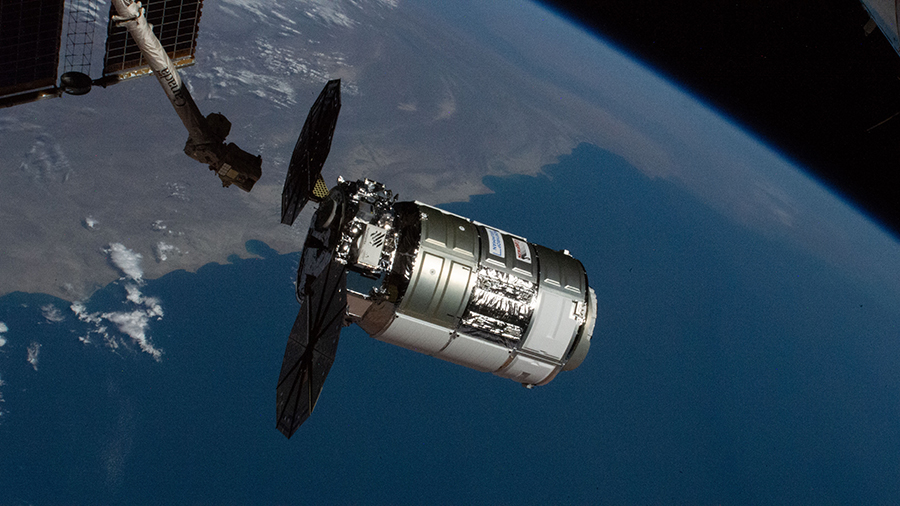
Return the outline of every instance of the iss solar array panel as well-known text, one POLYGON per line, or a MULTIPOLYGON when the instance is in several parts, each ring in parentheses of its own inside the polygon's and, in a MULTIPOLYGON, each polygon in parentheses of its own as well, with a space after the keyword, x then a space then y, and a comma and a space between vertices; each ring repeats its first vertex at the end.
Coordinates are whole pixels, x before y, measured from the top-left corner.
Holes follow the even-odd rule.
POLYGON ((15 1, 1 0, 0 5, 0 97, 26 93, 35 94, 36 99, 41 90, 52 89, 56 84, 64 4, 64 0, 21 0, 15 1))
MULTIPOLYGON (((153 32, 177 68, 193 64, 199 21, 201 14, 202 0, 147 0, 142 3, 148 23, 153 27, 153 32)), ((124 27, 117 27, 115 22, 109 21, 104 66, 104 75, 116 75, 121 79, 139 76, 148 73, 150 69, 139 48, 124 27)), ((110 18, 116 12, 111 7, 110 18)))

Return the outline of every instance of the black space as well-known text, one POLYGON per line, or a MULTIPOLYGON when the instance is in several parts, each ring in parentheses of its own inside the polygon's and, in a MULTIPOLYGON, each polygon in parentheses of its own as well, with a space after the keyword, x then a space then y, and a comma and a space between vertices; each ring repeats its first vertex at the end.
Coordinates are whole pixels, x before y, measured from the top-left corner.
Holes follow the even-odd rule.
POLYGON ((634 55, 736 119, 793 160, 812 170, 820 179, 900 236, 900 142, 900 115, 875 128, 870 128, 900 111, 900 57, 878 29, 867 36, 863 28, 869 16, 858 0, 809 1, 793 0, 766 0, 666 2, 659 0, 604 0, 600 2, 544 0, 545 4, 563 12, 634 55))

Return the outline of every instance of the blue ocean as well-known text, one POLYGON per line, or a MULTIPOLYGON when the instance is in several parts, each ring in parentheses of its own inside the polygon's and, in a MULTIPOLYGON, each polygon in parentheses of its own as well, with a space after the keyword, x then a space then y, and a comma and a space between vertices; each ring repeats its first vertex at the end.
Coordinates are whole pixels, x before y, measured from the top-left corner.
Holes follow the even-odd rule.
POLYGON ((900 320, 896 307, 871 288, 805 252, 764 237, 729 220, 672 183, 646 177, 619 156, 584 143, 536 176, 486 177, 491 193, 440 207, 555 249, 567 249, 583 263, 598 297, 600 312, 590 352, 582 366, 534 389, 373 340, 355 326, 344 330, 334 365, 313 415, 289 441, 275 429, 275 390, 285 343, 298 309, 293 286, 300 253, 280 254, 257 240, 245 245, 252 258, 206 265, 195 273, 180 271, 140 283, 125 278, 100 289, 76 311, 71 302, 40 294, 13 293, 0 298, 0 382, 0 504, 301 504, 894 503, 900 496, 900 383, 896 365, 900 320), (158 359, 101 315, 144 313, 146 343, 159 353, 158 359))

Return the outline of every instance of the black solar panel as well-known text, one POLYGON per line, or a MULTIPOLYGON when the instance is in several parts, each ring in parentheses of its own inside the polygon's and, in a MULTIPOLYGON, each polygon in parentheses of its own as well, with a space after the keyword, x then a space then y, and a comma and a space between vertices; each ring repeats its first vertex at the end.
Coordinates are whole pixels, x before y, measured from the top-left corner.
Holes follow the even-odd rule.
MULTIPOLYGON (((193 63, 199 19, 201 14, 202 0, 147 0, 142 3, 148 23, 153 26, 153 32, 177 67, 189 65, 193 63)), ((118 27, 111 21, 108 26, 104 71, 105 75, 118 74, 122 79, 146 73, 149 69, 136 44, 124 27, 118 27)), ((111 14, 116 13, 111 8, 111 14)))
POLYGON ((52 87, 56 85, 64 4, 64 0, 1 0, 0 5, 0 97, 8 95, 52 87))
MULTIPOLYGON (((289 337, 276 390, 276 427, 289 439, 313 411, 325 380, 333 364, 347 307, 346 268, 332 259, 323 269, 318 264, 332 255, 330 251, 306 247, 301 258, 301 265, 308 268, 311 263, 318 268, 308 286, 297 288, 302 297, 301 307, 289 337)), ((313 274, 307 269, 304 274, 313 274)))
POLYGON ((309 200, 320 202, 328 195, 328 189, 321 176, 321 171, 330 150, 337 119, 341 107, 340 86, 340 78, 328 82, 312 106, 296 143, 288 169, 282 195, 282 224, 292 225, 302 209, 309 200))

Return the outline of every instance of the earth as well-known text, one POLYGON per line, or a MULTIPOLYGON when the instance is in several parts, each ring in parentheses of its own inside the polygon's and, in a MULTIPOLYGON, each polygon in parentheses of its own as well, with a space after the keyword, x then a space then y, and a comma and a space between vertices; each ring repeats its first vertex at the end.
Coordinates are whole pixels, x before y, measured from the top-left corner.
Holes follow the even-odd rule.
MULTIPOLYGON (((405 0, 282 1, 225 0, 203 6, 195 65, 181 70, 201 111, 222 113, 234 124, 228 140, 263 158, 263 176, 250 194, 221 186, 214 174, 181 153, 186 134, 155 79, 139 78, 77 97, 47 100, 1 111, 0 216, 0 504, 316 503, 892 503, 900 499, 900 275, 900 245, 894 237, 737 124, 613 46, 537 3, 405 0), (341 78, 343 103, 325 180, 369 178, 383 182, 403 199, 423 201, 571 253, 584 264, 601 308, 590 354, 580 367, 535 390, 375 341, 353 326, 344 331, 337 360, 314 413, 290 441, 274 429, 274 389, 287 336, 297 310, 293 283, 310 210, 292 228, 280 224, 280 194, 290 154, 306 114, 325 81, 341 78)), ((92 2, 101 34, 107 6, 92 2)))

